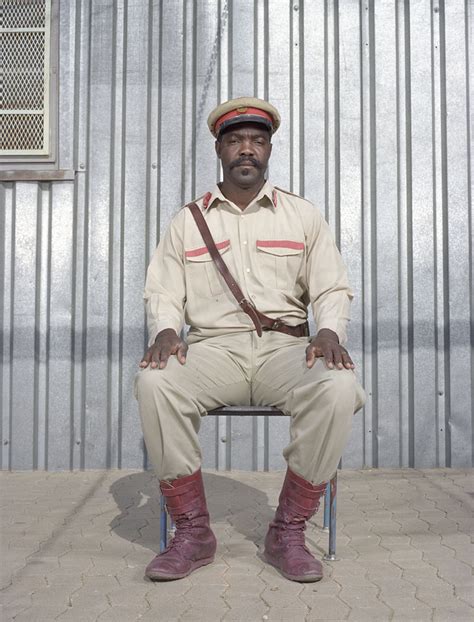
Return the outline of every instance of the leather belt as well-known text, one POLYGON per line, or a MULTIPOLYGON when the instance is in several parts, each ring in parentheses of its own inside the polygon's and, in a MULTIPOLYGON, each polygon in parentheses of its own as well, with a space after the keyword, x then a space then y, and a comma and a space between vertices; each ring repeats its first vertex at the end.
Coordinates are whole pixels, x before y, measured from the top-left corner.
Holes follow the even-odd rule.
POLYGON ((261 316, 260 319, 263 331, 267 331, 271 330, 297 337, 309 336, 309 325, 307 321, 303 323, 296 326, 291 326, 284 323, 279 319, 273 320, 267 316, 259 314, 265 318, 270 319, 273 323, 269 326, 263 322, 261 316))
POLYGON ((194 201, 187 205, 191 212, 208 251, 216 266, 242 310, 251 318, 254 324, 258 335, 262 337, 262 331, 275 331, 290 335, 297 337, 308 336, 309 332, 308 322, 295 326, 290 326, 286 324, 279 318, 275 319, 269 317, 257 310, 252 302, 246 299, 239 285, 230 272, 216 246, 212 235, 200 209, 194 201))

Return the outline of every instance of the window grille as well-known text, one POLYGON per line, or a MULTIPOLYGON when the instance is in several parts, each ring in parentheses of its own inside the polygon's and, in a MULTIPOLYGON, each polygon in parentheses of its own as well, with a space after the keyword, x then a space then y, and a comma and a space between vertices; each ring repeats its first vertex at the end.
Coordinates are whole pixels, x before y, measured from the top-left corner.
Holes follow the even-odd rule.
POLYGON ((49 116, 51 0, 0 0, 0 155, 45 155, 49 153, 49 116))

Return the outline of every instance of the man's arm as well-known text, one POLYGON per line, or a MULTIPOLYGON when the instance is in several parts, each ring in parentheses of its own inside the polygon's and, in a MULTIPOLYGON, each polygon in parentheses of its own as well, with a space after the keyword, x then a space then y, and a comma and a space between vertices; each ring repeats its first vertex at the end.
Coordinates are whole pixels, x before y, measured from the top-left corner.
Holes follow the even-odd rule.
POLYGON ((150 365, 154 368, 164 369, 170 355, 176 354, 180 363, 184 364, 186 358, 187 344, 178 337, 184 323, 184 308, 186 296, 183 257, 183 250, 182 229, 184 214, 182 210, 172 222, 168 230, 155 251, 147 271, 144 295, 149 336, 149 347, 140 363, 140 367, 144 368, 150 365))
POLYGON ((307 366, 310 368, 314 365, 316 358, 323 357, 329 369, 353 369, 354 365, 350 356, 342 344, 346 342, 346 329, 349 318, 349 309, 353 295, 348 283, 347 272, 328 225, 317 209, 313 208, 312 221, 308 229, 307 241, 308 245, 307 268, 307 279, 310 301, 318 331, 316 336, 309 345, 306 351, 307 366))

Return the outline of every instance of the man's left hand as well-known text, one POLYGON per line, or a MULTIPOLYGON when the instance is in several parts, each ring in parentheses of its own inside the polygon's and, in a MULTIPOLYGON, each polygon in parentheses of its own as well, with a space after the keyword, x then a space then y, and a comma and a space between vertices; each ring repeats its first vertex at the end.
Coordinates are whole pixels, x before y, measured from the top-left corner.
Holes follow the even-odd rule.
POLYGON ((312 368, 317 358, 324 358, 328 369, 354 369, 355 366, 349 354, 345 348, 339 344, 339 340, 337 334, 333 331, 329 329, 321 329, 316 336, 311 342, 306 349, 306 362, 308 368, 312 368))

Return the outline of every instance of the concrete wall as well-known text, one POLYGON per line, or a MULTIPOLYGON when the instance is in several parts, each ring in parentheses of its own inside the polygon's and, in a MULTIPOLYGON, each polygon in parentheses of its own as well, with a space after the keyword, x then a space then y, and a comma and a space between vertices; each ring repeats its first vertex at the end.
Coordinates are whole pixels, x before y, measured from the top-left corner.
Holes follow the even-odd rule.
MULTIPOLYGON (((210 189, 219 173, 205 119, 217 101, 248 93, 270 99, 282 113, 282 128, 275 137, 270 176, 273 183, 310 198, 327 217, 347 262, 355 292, 350 345, 369 398, 364 412, 355 416, 353 433, 342 466, 469 466, 473 455, 473 362, 471 349, 473 305, 469 71, 473 3, 456 0, 359 0, 236 0, 162 1, 128 0, 59 1, 59 168, 75 171, 74 181, 0 183, 0 285, 2 468, 47 469, 138 467, 146 464, 136 406, 131 393, 132 380, 145 343, 142 289, 146 265, 161 233, 182 203, 210 189)), ((206 467, 282 468, 281 450, 287 440, 288 421, 208 421, 201 428, 206 467)))

